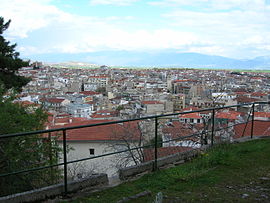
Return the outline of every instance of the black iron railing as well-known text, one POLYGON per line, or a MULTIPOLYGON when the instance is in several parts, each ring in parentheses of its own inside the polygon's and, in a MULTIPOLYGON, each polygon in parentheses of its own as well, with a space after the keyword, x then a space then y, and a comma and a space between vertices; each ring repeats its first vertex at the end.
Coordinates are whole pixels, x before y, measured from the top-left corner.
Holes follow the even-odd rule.
POLYGON ((67 193, 68 189, 68 165, 74 163, 90 160, 122 153, 129 152, 135 150, 152 147, 154 148, 154 171, 158 168, 157 162, 158 158, 158 147, 159 143, 158 138, 159 119, 168 117, 169 118, 173 118, 177 116, 187 114, 194 113, 211 112, 211 115, 208 121, 210 127, 209 127, 203 131, 199 131, 195 133, 185 136, 180 137, 162 142, 161 143, 167 143, 169 142, 182 140, 205 134, 210 135, 206 139, 209 141, 205 143, 208 144, 214 145, 215 141, 215 132, 226 129, 234 127, 235 125, 239 125, 239 123, 227 126, 223 128, 216 128, 215 120, 216 112, 223 109, 230 108, 247 107, 252 109, 248 113, 247 119, 244 123, 246 124, 242 134, 244 135, 248 124, 251 116, 251 128, 250 137, 253 138, 254 124, 254 114, 256 105, 263 105, 270 104, 269 102, 256 102, 252 103, 247 103, 243 104, 220 107, 211 108, 199 110, 167 114, 151 116, 144 117, 140 118, 115 121, 106 122, 86 125, 74 126, 44 130, 28 132, 10 134, 0 135, 0 140, 3 139, 18 137, 48 133, 57 132, 61 131, 63 137, 62 141, 63 149, 63 162, 55 164, 39 167, 30 168, 22 170, 14 171, 4 174, 0 174, 0 178, 15 175, 32 172, 40 170, 47 169, 55 167, 63 166, 64 184, 64 192, 67 193), (77 129, 94 127, 108 125, 123 123, 134 121, 139 121, 148 120, 153 118, 154 122, 154 144, 150 144, 142 146, 139 146, 115 152, 112 152, 100 155, 77 159, 68 161, 67 156, 68 152, 67 135, 67 131, 77 129))

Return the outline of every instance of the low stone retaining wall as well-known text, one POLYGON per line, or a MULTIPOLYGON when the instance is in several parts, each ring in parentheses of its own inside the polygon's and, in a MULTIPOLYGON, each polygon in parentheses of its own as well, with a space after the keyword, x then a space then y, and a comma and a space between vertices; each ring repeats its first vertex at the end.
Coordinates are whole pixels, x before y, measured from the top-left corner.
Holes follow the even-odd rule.
MULTIPOLYGON (((46 187, 21 193, 19 193, 3 197, 0 197, 0 203, 13 203, 30 202, 39 201, 47 199, 55 196, 60 195, 64 192, 64 184, 62 183, 63 184, 59 184, 46 187)), ((68 182, 68 192, 74 192, 84 188, 91 187, 95 188, 94 187, 108 184, 108 178, 107 174, 97 174, 86 178, 68 182)))
MULTIPOLYGON (((178 153, 168 156, 157 159, 157 167, 159 167, 177 162, 181 161, 185 161, 194 157, 198 155, 197 154, 203 149, 194 149, 187 151, 178 153)), ((138 174, 148 171, 152 171, 154 166, 154 160, 151 161, 147 162, 146 162, 139 165, 127 167, 119 170, 119 176, 120 180, 125 180, 138 174)))

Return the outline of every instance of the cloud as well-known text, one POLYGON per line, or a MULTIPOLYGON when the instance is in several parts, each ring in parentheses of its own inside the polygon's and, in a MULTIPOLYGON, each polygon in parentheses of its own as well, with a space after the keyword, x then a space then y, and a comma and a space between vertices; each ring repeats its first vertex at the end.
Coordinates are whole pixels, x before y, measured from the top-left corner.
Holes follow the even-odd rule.
MULTIPOLYGON (((268 47, 270 43, 270 21, 269 23, 270 15, 270 9, 266 7, 264 9, 258 10, 253 8, 244 10, 232 10, 220 12, 218 11, 205 12, 199 11, 179 10, 175 9, 175 10, 163 15, 169 23, 169 25, 175 29, 183 29, 192 31, 192 33, 196 33, 197 38, 209 43, 213 45, 212 50, 208 47, 199 50, 208 52, 213 50, 213 53, 218 53, 224 56, 231 56, 235 57, 232 50, 234 49, 238 51, 237 57, 243 57, 248 56, 248 49, 257 49, 260 47, 262 53, 266 53, 263 47, 268 47), (222 49, 217 49, 217 47, 222 47, 222 49)), ((192 50, 197 50, 195 46, 192 50)))
POLYGON ((49 4, 51 2, 48 0, 42 0, 38 1, 32 0, 26 0, 22 1, 20 0, 16 0, 10 1, 0 0, 0 6, 1 4, 0 11, 1 15, 5 17, 5 20, 11 19, 12 22, 8 30, 8 34, 12 37, 20 37, 25 38, 29 32, 45 27, 52 23, 56 21, 60 21, 68 17, 69 15, 56 8, 56 7, 49 4))
POLYGON ((51 5, 49 1, 38 2, 33 0, 26 0, 22 3, 20 0, 16 0, 5 4, 4 8, 10 9, 0 9, 1 14, 3 10, 5 19, 12 19, 11 27, 8 31, 8 37, 23 38, 28 39, 29 44, 18 45, 20 50, 26 55, 36 54, 40 53, 59 52, 74 53, 116 49, 121 50, 150 50, 157 49, 178 48, 196 43, 200 43, 195 35, 190 32, 179 31, 171 29, 161 29, 149 30, 141 28, 134 28, 131 23, 135 18, 128 16, 120 17, 114 16, 102 18, 87 16, 80 16, 66 13, 51 5))
POLYGON ((198 6, 208 2, 208 0, 194 0, 190 1, 184 0, 161 0, 157 1, 152 1, 148 2, 148 4, 158 6, 186 6, 190 5, 194 6, 198 6))
MULTIPOLYGON (((191 33, 185 32, 181 32, 170 30, 155 30, 151 31, 141 30, 133 31, 133 32, 111 26, 111 27, 106 26, 102 25, 97 25, 93 28, 84 28, 84 33, 77 33, 83 31, 79 26, 77 32, 67 35, 60 39, 60 38, 53 40, 53 44, 49 43, 47 47, 48 52, 53 52, 60 53, 77 53, 98 51, 109 50, 147 50, 179 48, 194 44, 200 43, 195 36, 191 33)), ((33 48, 31 48, 27 54, 32 54, 33 48)), ((47 46, 43 46, 43 48, 47 46)))
POLYGON ((128 6, 138 1, 139 0, 91 0, 90 3, 90 4, 95 5, 109 5, 124 6, 128 6))
POLYGON ((197 42, 195 37, 192 33, 175 31, 171 30, 161 29, 150 31, 143 30, 139 30, 132 32, 126 31, 122 29, 111 29, 109 35, 103 34, 105 35, 97 35, 85 38, 85 43, 89 42, 89 46, 93 46, 92 42, 97 42, 96 46, 105 47, 103 48, 112 49, 138 50, 164 49, 171 48, 177 48, 197 42))
MULTIPOLYGON (((139 15, 125 16, 120 15, 101 17, 75 15, 64 11, 53 5, 51 0, 14 0, 12 1, 0 0, 0 13, 7 20, 12 18, 12 23, 6 34, 9 39, 15 40, 18 44, 19 51, 24 55, 29 55, 44 53, 72 53, 89 52, 105 50, 137 50, 176 49, 191 52, 196 52, 241 58, 249 57, 255 54, 261 55, 269 53, 270 41, 270 7, 266 5, 264 1, 258 0, 221 0, 217 1, 211 0, 192 0, 194 1, 174 0, 152 1, 152 4, 163 3, 175 4, 180 7, 175 6, 169 9, 165 9, 166 13, 160 13, 160 18, 155 19, 154 26, 147 22, 137 21, 139 15), (200 7, 203 9, 194 10, 181 7, 182 5, 200 7), (156 22, 165 22, 165 25, 160 25, 156 22), (221 10, 226 8, 232 10, 221 10)), ((91 1, 93 5, 95 3, 111 5, 129 5, 136 0, 103 0, 101 1, 91 1)), ((147 11, 150 16, 152 11, 147 11)))
POLYGON ((270 0, 236 0, 188 0, 190 1, 182 0, 160 0, 158 1, 150 1, 149 3, 150 5, 163 6, 171 6, 175 7, 176 6, 180 7, 183 6, 187 6, 203 8, 203 10, 216 9, 214 10, 239 9, 260 9, 264 7, 270 3, 266 2, 270 0))
POLYGON ((225 47, 219 46, 215 46, 216 45, 212 46, 197 46, 189 47, 187 50, 187 52, 192 52, 205 54, 216 55, 222 55, 227 51, 223 48, 225 47))

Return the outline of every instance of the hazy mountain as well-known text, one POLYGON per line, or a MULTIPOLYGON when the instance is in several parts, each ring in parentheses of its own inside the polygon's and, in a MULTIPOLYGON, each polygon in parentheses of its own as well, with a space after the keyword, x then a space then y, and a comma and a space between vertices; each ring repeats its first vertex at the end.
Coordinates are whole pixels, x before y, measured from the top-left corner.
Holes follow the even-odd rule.
POLYGON ((77 61, 91 63, 91 64, 127 66, 144 66, 167 67, 180 67, 203 68, 219 68, 242 69, 270 69, 270 56, 265 56, 257 57, 253 59, 245 60, 241 60, 218 56, 201 54, 195 53, 179 53, 173 50, 168 51, 150 52, 122 51, 104 51, 87 53, 69 54, 45 54, 29 57, 33 60, 38 60, 48 62, 58 62, 77 61))

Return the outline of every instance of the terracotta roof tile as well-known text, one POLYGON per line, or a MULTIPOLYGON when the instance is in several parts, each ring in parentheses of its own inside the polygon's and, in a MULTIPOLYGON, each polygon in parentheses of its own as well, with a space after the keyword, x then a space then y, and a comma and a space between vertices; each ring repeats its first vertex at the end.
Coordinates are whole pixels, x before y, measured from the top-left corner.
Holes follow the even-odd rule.
POLYGON ((270 112, 255 112, 254 115, 256 117, 261 117, 270 118, 270 112))
POLYGON ((179 118, 187 118, 196 119, 200 119, 203 117, 199 115, 201 114, 197 113, 188 113, 186 114, 181 114, 180 113, 179 118))
MULTIPOLYGON (((135 141, 140 139, 141 138, 141 134, 138 125, 138 121, 132 121, 134 122, 130 122, 121 124, 115 124, 99 126, 83 128, 78 129, 70 130, 67 131, 67 140, 70 141, 113 141, 133 140, 135 141)), ((67 127, 83 125, 88 125, 113 121, 111 120, 86 120, 88 121, 84 121, 73 123, 67 124, 61 127, 67 127)), ((61 137, 61 135, 59 139, 63 139, 61 137)))
MULTIPOLYGON (((191 150, 193 148, 188 147, 184 147, 175 146, 171 147, 162 147, 157 149, 157 152, 158 158, 164 157, 181 152, 183 152, 191 150)), ((144 162, 154 160, 154 155, 155 151, 154 148, 150 148, 152 149, 145 149, 143 150, 144 156, 144 162)))
POLYGON ((45 101, 49 103, 61 103, 66 99, 54 98, 43 98, 39 100, 43 102, 44 101, 45 101))
MULTIPOLYGON (((270 121, 254 121, 253 134, 255 136, 270 136, 270 121)), ((247 125, 246 130, 245 127, 246 123, 242 124, 238 124, 234 126, 235 135, 234 138, 239 138, 243 136, 250 136, 251 134, 251 129, 252 123, 250 120, 247 125), (244 128, 245 129, 245 133, 244 130, 244 128), (244 132, 244 135, 243 133, 244 132)))
POLYGON ((222 119, 237 120, 241 114, 240 112, 230 111, 228 112, 217 112, 215 116, 217 118, 222 119))
POLYGON ((237 102, 240 103, 249 103, 253 102, 260 101, 259 99, 251 98, 244 96, 240 96, 236 98, 237 102))
POLYGON ((83 91, 79 93, 85 95, 87 96, 94 95, 98 95, 102 94, 97 92, 91 91, 83 91))
POLYGON ((256 96, 254 97, 262 96, 266 96, 267 94, 266 93, 258 92, 255 92, 251 93, 251 96, 256 96))
POLYGON ((175 121, 171 123, 173 124, 167 127, 162 128, 162 132, 165 134, 170 136, 172 138, 170 139, 175 139, 181 137, 188 136, 192 134, 193 134, 193 130, 189 128, 188 127, 187 125, 177 121, 175 121))
POLYGON ((162 102, 158 101, 142 101, 141 103, 145 105, 158 104, 164 104, 162 102))

